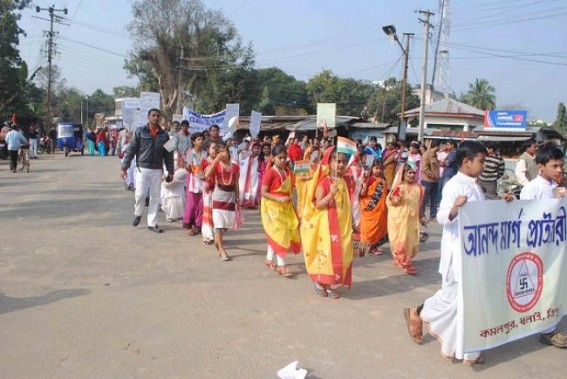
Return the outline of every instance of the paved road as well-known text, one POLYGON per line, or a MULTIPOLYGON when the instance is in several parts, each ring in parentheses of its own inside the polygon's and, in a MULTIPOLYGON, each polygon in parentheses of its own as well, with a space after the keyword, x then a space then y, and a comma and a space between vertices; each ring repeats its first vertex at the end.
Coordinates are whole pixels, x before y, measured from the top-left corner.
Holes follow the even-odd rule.
POLYGON ((286 280, 263 268, 265 244, 258 212, 247 212, 245 228, 228 234, 229 253, 235 258, 231 263, 220 262, 212 248, 203 245, 197 237, 188 237, 179 224, 161 222, 166 232, 160 236, 145 229, 145 220, 137 229, 130 225, 133 209, 132 193, 124 191, 118 175, 118 159, 56 154, 33 161, 30 174, 8 172, 8 161, 0 161, 0 366, 0 378, 275 378, 276 370, 297 359, 313 378, 564 378, 565 351, 541 345, 532 337, 487 352, 487 364, 473 368, 441 359, 438 342, 428 337, 423 347, 413 344, 407 335, 401 309, 421 301, 438 289, 440 278, 437 273, 439 228, 434 226, 431 240, 423 246, 417 261, 423 272, 415 278, 400 274, 387 256, 357 258, 354 267, 354 286, 337 301, 318 298, 313 291, 299 256, 288 259, 297 276, 286 280))

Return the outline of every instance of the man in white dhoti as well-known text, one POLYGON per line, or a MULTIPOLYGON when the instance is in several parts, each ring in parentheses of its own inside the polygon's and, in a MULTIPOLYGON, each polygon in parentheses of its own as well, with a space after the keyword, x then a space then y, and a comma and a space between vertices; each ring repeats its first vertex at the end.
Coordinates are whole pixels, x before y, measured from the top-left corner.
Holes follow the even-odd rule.
MULTIPOLYGON (((520 194, 520 200, 535 200, 561 198, 565 196, 565 188, 558 188, 555 179, 557 175, 563 175, 564 155, 562 151, 557 147, 548 145, 540 149, 535 156, 535 163, 537 166, 539 174, 527 184, 523 188, 520 194)), ((557 330, 557 325, 542 331, 539 338, 540 343, 554 346, 560 348, 567 348, 567 337, 557 330)))
MULTIPOLYGON (((448 359, 456 358, 462 359, 464 363, 472 365, 483 362, 479 352, 467 353, 463 352, 463 345, 464 327, 462 310, 458 308, 459 282, 462 268, 458 256, 461 250, 458 232, 458 216, 459 208, 469 201, 484 201, 483 191, 477 183, 477 177, 483 172, 486 149, 481 143, 473 141, 465 141, 458 149, 456 155, 456 162, 459 169, 458 173, 447 182, 443 189, 442 198, 437 214, 437 220, 443 226, 439 272, 442 276, 442 282, 441 289, 419 306, 415 308, 406 308, 404 312, 409 333, 413 341, 419 344, 423 343, 422 321, 428 323, 430 328, 430 334, 441 341, 441 355, 448 359)), ((506 195, 505 200, 512 201, 512 195, 506 195)))

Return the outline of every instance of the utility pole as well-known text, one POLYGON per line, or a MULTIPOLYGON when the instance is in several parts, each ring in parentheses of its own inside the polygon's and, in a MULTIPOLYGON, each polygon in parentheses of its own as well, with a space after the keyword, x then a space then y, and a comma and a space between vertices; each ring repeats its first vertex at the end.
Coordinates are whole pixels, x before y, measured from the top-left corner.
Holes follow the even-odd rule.
POLYGON ((423 67, 422 72, 421 95, 420 109, 419 118, 418 141, 423 143, 424 127, 425 105, 426 90, 427 84, 427 74, 428 52, 428 48, 430 29, 432 26, 430 23, 430 17, 435 14, 427 10, 420 10, 419 13, 425 15, 425 20, 419 18, 419 21, 425 25, 425 33, 424 52, 423 67))
POLYGON ((405 134, 407 126, 405 122, 405 113, 406 97, 407 81, 408 65, 409 59, 410 39, 415 33, 403 33, 405 40, 405 48, 403 48, 404 54, 404 71, 402 84, 401 115, 400 117, 401 119, 398 136, 399 140, 405 140, 405 134))
POLYGON ((61 12, 67 15, 69 10, 66 8, 60 9, 56 9, 53 4, 50 8, 42 8, 38 6, 35 7, 37 14, 41 11, 48 11, 49 15, 50 29, 47 33, 48 37, 48 74, 47 97, 47 118, 48 126, 52 121, 52 111, 51 106, 52 88, 52 62, 55 51, 53 39, 55 34, 53 28, 53 23, 61 23, 61 19, 59 16, 55 16, 55 12, 61 12))
POLYGON ((185 47, 181 46, 181 51, 179 61, 178 83, 178 88, 177 109, 177 114, 183 114, 183 108, 182 110, 183 102, 183 97, 182 78, 184 66, 184 48, 185 47))

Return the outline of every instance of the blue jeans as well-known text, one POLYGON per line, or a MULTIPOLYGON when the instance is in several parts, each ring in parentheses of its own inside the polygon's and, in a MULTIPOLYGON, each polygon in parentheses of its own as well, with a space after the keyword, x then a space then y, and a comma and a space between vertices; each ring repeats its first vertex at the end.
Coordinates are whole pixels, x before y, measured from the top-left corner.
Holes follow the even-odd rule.
POLYGON ((425 209, 427 204, 429 203, 430 211, 430 219, 435 219, 436 217, 438 205, 438 182, 421 181, 421 185, 425 188, 424 198, 421 207, 421 214, 425 217, 425 209))

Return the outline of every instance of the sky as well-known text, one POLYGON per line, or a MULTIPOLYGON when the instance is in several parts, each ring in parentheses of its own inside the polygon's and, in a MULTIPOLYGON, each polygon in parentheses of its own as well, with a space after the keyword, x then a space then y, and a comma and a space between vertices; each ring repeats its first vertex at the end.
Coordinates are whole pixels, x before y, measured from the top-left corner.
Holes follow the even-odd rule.
MULTIPOLYGON (((220 10, 234 23, 244 42, 251 42, 254 48, 256 68, 278 67, 300 80, 306 81, 326 68, 339 77, 375 81, 402 76, 402 51, 398 45, 390 42, 381 26, 394 24, 398 33, 416 33, 410 44, 408 79, 411 85, 420 85, 424 51, 425 30, 417 10, 429 10, 437 14, 440 0, 205 0, 206 7, 220 10)), ((555 120, 558 102, 567 102, 567 0, 445 0, 450 2, 450 35, 448 39, 450 89, 457 95, 467 91, 469 84, 480 78, 487 79, 496 90, 497 107, 515 106, 527 110, 530 119, 551 121, 555 120)), ((67 25, 57 25, 57 55, 54 61, 61 68, 68 85, 88 94, 99 88, 112 94, 112 88, 121 85, 136 85, 137 79, 129 77, 122 68, 132 44, 126 26, 132 19, 132 0, 36 0, 33 4, 45 9, 53 4, 57 9, 68 8, 67 25)), ((47 65, 45 32, 49 27, 48 16, 47 10, 36 13, 35 9, 24 10, 20 25, 28 34, 20 40, 20 51, 31 72, 38 67, 47 65)), ((429 47, 428 84, 431 80, 437 28, 431 32, 434 38, 429 47)), ((434 15, 431 20, 434 27, 439 20, 434 15)))

